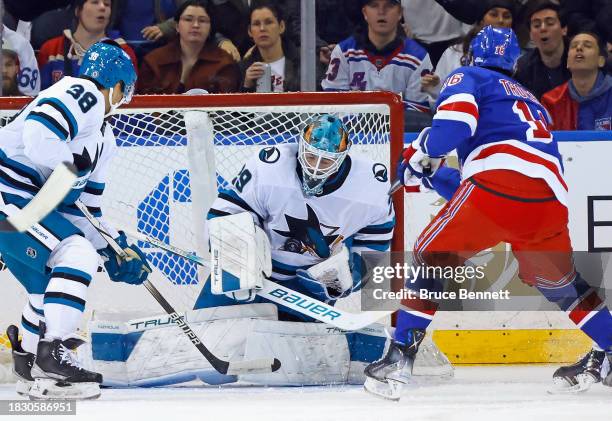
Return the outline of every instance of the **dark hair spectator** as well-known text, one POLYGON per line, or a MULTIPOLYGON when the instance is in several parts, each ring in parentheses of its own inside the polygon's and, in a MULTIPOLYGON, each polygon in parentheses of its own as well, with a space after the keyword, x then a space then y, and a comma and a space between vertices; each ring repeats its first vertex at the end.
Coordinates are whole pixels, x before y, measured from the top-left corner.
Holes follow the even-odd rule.
POLYGON ((112 0, 76 0, 74 12, 77 21, 76 29, 73 33, 70 29, 65 29, 63 35, 50 39, 42 45, 38 55, 38 59, 41 75, 41 89, 45 89, 66 75, 73 76, 77 74, 85 51, 95 43, 108 38, 113 39, 129 54, 136 67, 136 57, 132 49, 120 38, 107 33, 112 10, 112 0))
POLYGON ((439 92, 443 82, 450 73, 459 67, 470 64, 468 55, 471 41, 474 37, 484 26, 491 25, 495 27, 502 27, 511 28, 513 24, 514 12, 514 2, 511 0, 486 0, 486 6, 482 8, 482 13, 477 22, 463 38, 460 42, 447 48, 440 59, 433 74, 426 74, 421 77, 421 86, 423 90, 429 93, 433 99, 437 98, 439 92))
POLYGON ((567 82, 544 94, 542 98, 542 103, 548 110, 553 120, 553 130, 612 130, 612 77, 601 70, 606 66, 607 50, 604 42, 596 33, 583 31, 575 35, 569 43, 568 59, 567 63, 571 74, 571 79, 567 82))
POLYGON ((3 79, 3 83, 2 96, 18 96, 22 95, 33 96, 37 95, 40 90, 40 78, 39 71, 34 51, 32 47, 26 39, 18 33, 5 26, 2 27, 3 79))
POLYGON ((208 3, 198 0, 187 0, 177 11, 175 17, 177 24, 178 37, 166 45, 152 51, 144 57, 140 71, 138 82, 138 92, 146 94, 177 93, 182 93, 194 88, 204 89, 212 93, 229 92, 235 92, 239 90, 240 75, 238 67, 231 56, 216 45, 211 36, 215 28, 215 24, 208 12, 208 3))
POLYGON ((251 6, 250 21, 248 32, 256 45, 240 63, 242 78, 242 90, 247 92, 256 90, 257 81, 264 75, 264 66, 270 66, 271 78, 270 90, 274 92, 293 91, 299 91, 300 83, 299 54, 296 47, 283 36, 286 30, 286 24, 278 5, 269 1, 258 1, 251 6))
POLYGON ((536 48, 529 51, 519 58, 515 78, 528 89, 539 99, 544 93, 563 83, 569 79, 571 75, 567 67, 567 44, 565 37, 567 31, 559 15, 559 8, 557 4, 548 0, 536 0, 528 5, 527 20, 530 30, 530 37, 536 48))

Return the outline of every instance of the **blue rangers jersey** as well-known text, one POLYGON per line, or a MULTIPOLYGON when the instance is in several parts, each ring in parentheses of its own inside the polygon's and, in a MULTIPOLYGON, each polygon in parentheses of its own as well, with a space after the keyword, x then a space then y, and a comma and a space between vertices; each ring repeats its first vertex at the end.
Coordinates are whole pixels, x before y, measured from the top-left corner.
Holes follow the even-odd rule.
POLYGON ((430 107, 427 93, 421 92, 420 80, 421 76, 432 71, 433 67, 426 50, 415 41, 408 38, 396 38, 395 47, 391 46, 389 52, 384 55, 376 55, 367 49, 366 44, 353 36, 337 44, 332 52, 330 62, 326 76, 322 82, 322 88, 327 91, 346 91, 350 90, 367 91, 389 91, 402 95, 406 109, 429 113, 430 107))
MULTIPOLYGON (((116 149, 116 143, 111 126, 104 123, 105 102, 102 94, 93 82, 81 78, 65 77, 51 87, 43 91, 6 126, 0 130, 0 135, 3 140, 0 146, 0 192, 19 196, 28 199, 35 195, 54 169, 62 162, 67 161, 76 164, 78 171, 78 178, 71 191, 57 210, 77 226, 99 250, 107 245, 73 203, 78 197, 95 216, 101 216, 101 202, 109 163, 116 149)), ((117 231, 105 224, 111 235, 118 237, 117 231)))
MULTIPOLYGON (((451 73, 444 83, 436 107, 436 111, 429 136, 422 147, 429 156, 440 157, 457 148, 461 169, 461 178, 464 180, 476 174, 489 170, 512 170, 532 178, 544 179, 561 203, 567 204, 567 185, 563 177, 563 166, 557 143, 548 129, 551 122, 548 113, 531 92, 510 77, 489 69, 473 66, 460 68, 451 73)), ((443 176, 450 179, 449 168, 434 176, 434 187, 436 179, 443 176)))
POLYGON ((248 211, 270 238, 273 269, 272 278, 278 281, 288 280, 296 276, 296 269, 305 269, 330 257, 335 248, 345 243, 351 254, 362 251, 389 251, 395 222, 395 216, 392 202, 388 194, 389 184, 386 166, 353 154, 347 157, 336 174, 326 181, 322 194, 315 196, 304 196, 302 191, 301 172, 297 159, 298 144, 287 144, 263 149, 245 164, 237 177, 233 180, 231 189, 220 191, 208 214, 208 219, 248 211))

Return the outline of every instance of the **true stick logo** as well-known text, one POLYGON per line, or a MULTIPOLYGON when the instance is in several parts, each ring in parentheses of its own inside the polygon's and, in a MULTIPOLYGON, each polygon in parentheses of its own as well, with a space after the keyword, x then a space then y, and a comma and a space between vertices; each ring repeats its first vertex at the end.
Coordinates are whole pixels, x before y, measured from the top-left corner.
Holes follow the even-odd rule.
POLYGON ((276 288, 269 294, 275 297, 279 298, 288 303, 295 305, 312 313, 324 317, 328 317, 331 321, 341 316, 341 313, 335 311, 330 307, 321 304, 311 300, 306 297, 301 297, 295 294, 290 293, 287 291, 280 288, 276 288))
POLYGON ((176 313, 172 313, 171 315, 170 313, 170 318, 185 332, 193 344, 200 344, 201 342, 199 339, 186 323, 183 316, 181 316, 176 313))

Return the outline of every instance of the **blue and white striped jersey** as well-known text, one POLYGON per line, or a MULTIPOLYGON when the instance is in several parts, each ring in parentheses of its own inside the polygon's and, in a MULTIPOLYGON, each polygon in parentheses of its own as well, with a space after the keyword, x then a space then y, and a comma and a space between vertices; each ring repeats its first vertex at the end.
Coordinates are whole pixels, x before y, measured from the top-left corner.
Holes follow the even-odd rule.
POLYGON ((367 50, 365 45, 355 37, 350 37, 338 44, 332 52, 330 64, 326 76, 322 82, 322 88, 327 91, 347 91, 351 90, 366 91, 389 91, 402 95, 406 109, 430 113, 430 105, 427 94, 421 91, 420 80, 421 76, 432 71, 433 67, 425 49, 412 39, 406 38, 392 51, 385 55, 375 55, 367 50))

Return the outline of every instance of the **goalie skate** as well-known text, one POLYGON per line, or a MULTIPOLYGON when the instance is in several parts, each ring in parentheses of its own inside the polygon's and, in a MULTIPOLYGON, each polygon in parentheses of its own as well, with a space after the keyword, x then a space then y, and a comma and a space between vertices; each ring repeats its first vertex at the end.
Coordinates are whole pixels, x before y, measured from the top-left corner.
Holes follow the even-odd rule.
POLYGON ((365 370, 366 378, 364 385, 366 391, 380 397, 391 400, 399 401, 401 394, 402 386, 410 381, 412 374, 412 370, 419 345, 425 336, 425 330, 416 329, 411 331, 410 341, 405 345, 392 340, 389 345, 387 352, 381 359, 374 362, 367 366, 365 370))
POLYGON ((80 364, 73 350, 85 342, 81 339, 70 337, 64 340, 58 339, 41 339, 38 345, 37 356, 32 371, 32 376, 35 380, 29 394, 30 399, 37 400, 68 399, 94 399, 100 396, 100 383, 102 383, 102 375, 85 369, 80 364))
POLYGON ((6 333, 11 345, 12 350, 11 353, 13 361, 13 373, 17 379, 16 386, 16 392, 20 395, 27 396, 33 384, 34 380, 30 373, 35 359, 35 354, 24 351, 18 338, 19 330, 15 325, 10 325, 7 329, 6 333))
POLYGON ((600 350, 592 349, 577 362, 571 365, 558 368, 553 375, 553 388, 548 392, 551 394, 568 394, 584 392, 590 388, 592 384, 602 381, 602 369, 610 367, 604 367, 607 360, 605 352, 600 350))

